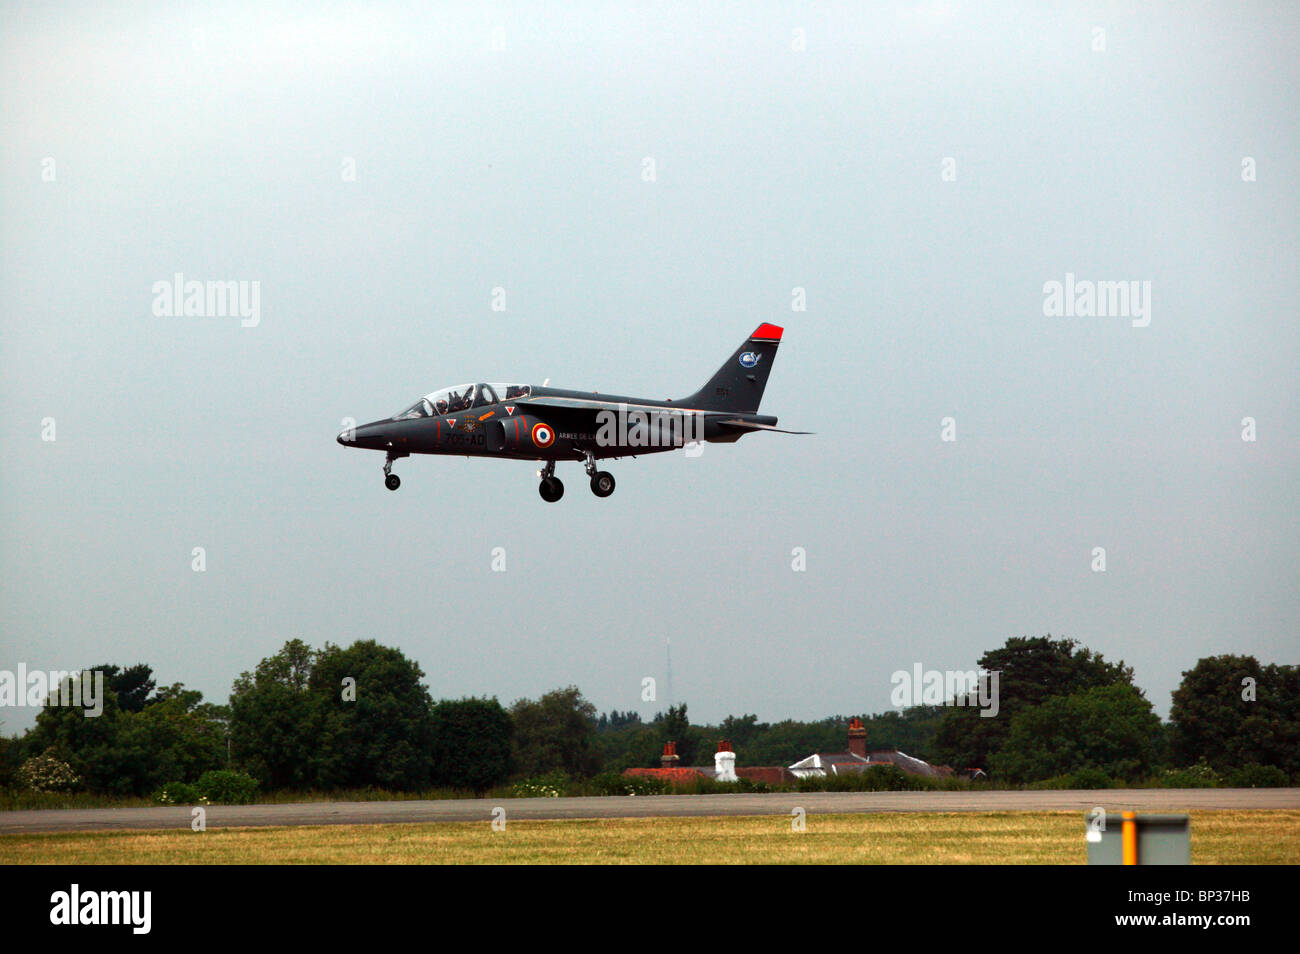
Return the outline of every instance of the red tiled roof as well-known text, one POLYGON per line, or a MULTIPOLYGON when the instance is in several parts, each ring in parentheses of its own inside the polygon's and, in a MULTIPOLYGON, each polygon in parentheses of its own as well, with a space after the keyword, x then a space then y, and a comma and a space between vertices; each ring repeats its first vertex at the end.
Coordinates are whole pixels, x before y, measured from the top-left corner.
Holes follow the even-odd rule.
POLYGON ((672 782, 683 781, 690 781, 703 777, 702 773, 693 768, 680 767, 672 768, 626 768, 622 774, 626 776, 657 778, 672 782))

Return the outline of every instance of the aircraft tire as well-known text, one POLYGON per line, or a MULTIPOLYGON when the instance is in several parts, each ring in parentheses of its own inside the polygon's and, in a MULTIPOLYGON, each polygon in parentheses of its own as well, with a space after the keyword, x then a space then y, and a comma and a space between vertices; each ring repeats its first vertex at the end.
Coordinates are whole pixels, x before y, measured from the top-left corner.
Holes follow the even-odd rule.
POLYGON ((385 486, 391 491, 397 490, 400 486, 400 478, 395 474, 388 474, 385 479, 385 486))
POLYGON ((564 490, 563 483, 557 478, 553 477, 547 477, 542 480, 539 486, 539 492, 542 498, 548 502, 552 503, 557 501, 563 496, 564 490))
POLYGON ((609 472, 599 471, 592 476, 590 483, 592 492, 598 497, 604 498, 609 496, 614 492, 615 486, 615 481, 613 477, 609 472))

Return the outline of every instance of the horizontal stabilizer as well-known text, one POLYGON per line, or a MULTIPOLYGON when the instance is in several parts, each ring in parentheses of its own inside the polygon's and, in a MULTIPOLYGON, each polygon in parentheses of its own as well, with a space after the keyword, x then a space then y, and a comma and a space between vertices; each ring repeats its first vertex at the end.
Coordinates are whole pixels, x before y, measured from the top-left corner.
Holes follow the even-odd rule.
POLYGON ((733 427, 740 429, 751 430, 760 430, 792 434, 812 434, 816 432, 795 431, 779 428, 772 425, 758 423, 735 419, 717 422, 721 425, 733 427))

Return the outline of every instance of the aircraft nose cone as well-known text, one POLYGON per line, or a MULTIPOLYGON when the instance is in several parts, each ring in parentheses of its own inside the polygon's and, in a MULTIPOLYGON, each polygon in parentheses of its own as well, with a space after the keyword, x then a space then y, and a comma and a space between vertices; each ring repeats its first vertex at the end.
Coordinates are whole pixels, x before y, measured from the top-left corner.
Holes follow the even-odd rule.
POLYGON ((338 434, 337 441, 341 446, 365 449, 384 449, 392 446, 391 421, 377 421, 367 424, 358 425, 347 429, 338 434))

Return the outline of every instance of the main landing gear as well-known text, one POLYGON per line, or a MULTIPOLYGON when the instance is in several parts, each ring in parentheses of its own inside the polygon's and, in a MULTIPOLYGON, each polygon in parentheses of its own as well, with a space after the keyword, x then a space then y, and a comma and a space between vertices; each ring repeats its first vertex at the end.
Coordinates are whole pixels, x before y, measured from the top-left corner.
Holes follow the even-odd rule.
POLYGON ((536 473, 542 479, 539 488, 539 494, 546 502, 557 502, 564 494, 564 484, 554 476, 555 460, 547 461, 544 468, 536 473))
POLYGON ((597 470, 595 459, 591 454, 586 454, 585 469, 590 479, 590 486, 593 493, 598 497, 604 498, 612 494, 615 488, 615 480, 610 473, 597 470))
POLYGON ((401 482, 399 477, 391 472, 393 462, 401 457, 408 456, 404 454, 396 455, 390 452, 386 457, 386 461, 383 468, 385 476, 385 486, 391 491, 397 490, 400 486, 401 482))
MULTIPOLYGON (((598 497, 604 498, 612 494, 615 488, 615 480, 609 472, 598 471, 594 457, 590 454, 586 454, 584 467, 590 479, 591 490, 598 497)), ((547 461, 543 469, 536 472, 541 481, 539 488, 539 495, 548 502, 557 502, 564 494, 564 484, 554 475, 555 460, 547 461)))

